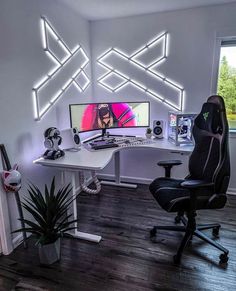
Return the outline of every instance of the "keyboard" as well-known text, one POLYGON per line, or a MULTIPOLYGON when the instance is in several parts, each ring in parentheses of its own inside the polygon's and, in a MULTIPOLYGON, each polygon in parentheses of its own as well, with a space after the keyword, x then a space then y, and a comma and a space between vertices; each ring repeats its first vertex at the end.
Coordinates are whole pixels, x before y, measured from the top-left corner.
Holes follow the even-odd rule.
POLYGON ((92 143, 90 144, 91 148, 91 149, 96 150, 109 148, 118 147, 119 145, 115 143, 111 142, 102 141, 100 142, 92 143))
POLYGON ((141 137, 115 137, 117 138, 113 138, 105 140, 96 140, 87 144, 86 147, 89 150, 98 150, 117 147, 123 148, 126 147, 133 147, 137 146, 150 144, 154 143, 154 141, 150 139, 146 139, 141 137))

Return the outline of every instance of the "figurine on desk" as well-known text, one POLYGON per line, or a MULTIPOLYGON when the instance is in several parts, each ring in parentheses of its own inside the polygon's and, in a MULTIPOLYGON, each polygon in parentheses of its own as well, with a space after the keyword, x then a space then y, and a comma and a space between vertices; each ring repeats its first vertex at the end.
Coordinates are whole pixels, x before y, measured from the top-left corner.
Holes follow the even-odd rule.
POLYGON ((61 145, 62 139, 60 135, 60 131, 56 128, 54 127, 50 127, 44 132, 45 142, 44 140, 44 145, 47 149, 43 155, 44 158, 54 160, 63 156, 65 155, 64 151, 59 148, 60 143, 61 145))

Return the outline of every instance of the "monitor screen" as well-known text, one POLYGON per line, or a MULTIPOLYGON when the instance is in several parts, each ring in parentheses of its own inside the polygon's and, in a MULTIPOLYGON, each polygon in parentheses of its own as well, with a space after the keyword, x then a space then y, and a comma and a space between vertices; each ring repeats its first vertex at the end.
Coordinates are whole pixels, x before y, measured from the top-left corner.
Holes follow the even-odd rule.
POLYGON ((77 127, 80 132, 100 129, 132 127, 148 127, 150 124, 150 102, 117 102, 115 103, 101 103, 79 104, 70 104, 70 117, 71 127, 77 127))

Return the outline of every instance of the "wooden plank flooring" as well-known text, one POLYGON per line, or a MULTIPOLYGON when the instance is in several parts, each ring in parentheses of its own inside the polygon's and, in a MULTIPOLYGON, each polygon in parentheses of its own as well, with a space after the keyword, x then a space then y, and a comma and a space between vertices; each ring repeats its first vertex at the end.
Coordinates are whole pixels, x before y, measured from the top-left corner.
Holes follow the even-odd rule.
MULTIPOLYGON (((149 238, 149 231, 153 225, 164 225, 173 224, 174 214, 168 214, 159 207, 148 190, 147 185, 139 185, 137 190, 103 186, 102 192, 98 195, 90 195, 82 193, 78 199, 78 209, 80 216, 79 230, 97 234, 101 234, 103 238, 100 244, 90 243, 73 239, 65 238, 62 243, 62 254, 61 261, 49 267, 40 266, 37 250, 32 239, 30 241, 30 247, 25 251, 21 245, 11 255, 0 258, 0 290, 65 290, 106 291, 121 290, 128 291, 161 290, 165 291, 188 290, 206 290, 221 291, 227 290, 231 291, 236 290, 236 197, 230 196, 226 207, 221 210, 205 210, 200 212, 198 219, 201 223, 220 222, 222 226, 218 241, 230 250, 230 259, 227 266, 222 266, 218 264, 219 251, 195 238, 192 243, 184 253, 181 266, 175 266, 172 262, 172 258, 182 237, 181 233, 158 231, 156 242, 151 242, 149 238)), ((211 237, 211 231, 205 232, 211 237)))

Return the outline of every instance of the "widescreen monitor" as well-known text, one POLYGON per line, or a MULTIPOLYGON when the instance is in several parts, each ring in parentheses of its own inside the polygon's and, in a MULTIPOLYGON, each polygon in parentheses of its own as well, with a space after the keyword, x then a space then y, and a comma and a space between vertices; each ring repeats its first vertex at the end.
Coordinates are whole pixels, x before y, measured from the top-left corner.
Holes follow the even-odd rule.
POLYGON ((142 127, 150 127, 150 103, 145 101, 146 102, 123 102, 105 103, 75 104, 69 104, 70 112, 70 117, 71 127, 77 127, 80 133, 82 132, 101 129, 102 130, 113 128, 119 128, 142 127))

